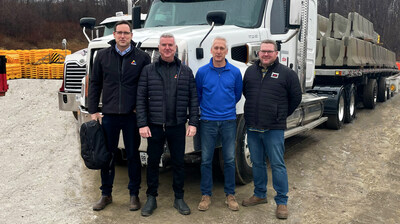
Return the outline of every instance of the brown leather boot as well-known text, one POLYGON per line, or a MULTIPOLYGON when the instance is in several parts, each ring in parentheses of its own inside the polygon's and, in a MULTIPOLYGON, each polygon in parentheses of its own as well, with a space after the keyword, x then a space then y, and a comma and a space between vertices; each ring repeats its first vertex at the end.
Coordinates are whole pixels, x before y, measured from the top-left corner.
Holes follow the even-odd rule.
POLYGON ((93 210, 95 211, 99 211, 105 208, 108 204, 112 203, 112 196, 105 196, 103 195, 97 203, 93 205, 93 210))
POLYGON ((287 219, 288 217, 288 212, 287 205, 280 204, 278 205, 277 206, 276 213, 276 217, 279 219, 287 219))
POLYGON ((235 196, 230 194, 230 195, 227 196, 226 199, 225 203, 228 207, 230 209, 233 211, 237 211, 239 210, 239 206, 236 200, 235 196))
POLYGON ((242 201, 242 205, 246 207, 249 206, 253 206, 258 204, 267 203, 267 198, 261 198, 257 197, 254 195, 249 198, 242 201))
POLYGON ((211 203, 211 197, 208 195, 202 195, 201 201, 200 202, 198 206, 198 210, 203 211, 204 211, 208 210, 211 203))
POLYGON ((141 208, 140 201, 139 197, 137 196, 131 196, 130 199, 130 211, 135 211, 140 209, 141 208))

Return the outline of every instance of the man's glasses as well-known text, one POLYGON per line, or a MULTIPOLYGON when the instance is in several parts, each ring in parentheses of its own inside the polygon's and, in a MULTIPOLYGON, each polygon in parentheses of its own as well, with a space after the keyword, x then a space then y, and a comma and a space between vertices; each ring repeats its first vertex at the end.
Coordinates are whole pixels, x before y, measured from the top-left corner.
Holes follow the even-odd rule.
POLYGON ((260 50, 259 53, 262 54, 271 54, 275 52, 276 51, 266 50, 268 51, 262 50, 260 50))
POLYGON ((130 32, 116 31, 114 32, 118 35, 129 35, 132 33, 130 32))

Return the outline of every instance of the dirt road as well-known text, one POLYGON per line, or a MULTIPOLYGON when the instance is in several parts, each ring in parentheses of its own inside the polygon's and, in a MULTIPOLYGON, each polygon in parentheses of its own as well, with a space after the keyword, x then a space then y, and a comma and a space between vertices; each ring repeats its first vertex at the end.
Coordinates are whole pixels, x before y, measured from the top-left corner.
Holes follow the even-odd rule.
MULTIPOLYGON (((101 212, 92 212, 91 205, 100 197, 99 184, 99 173, 85 168, 79 154, 79 146, 75 120, 71 113, 58 111, 57 91, 61 84, 61 80, 9 80, 10 88, 5 97, 0 97, 0 158, 1 162, 0 183, 0 223, 231 223, 400 223, 400 96, 395 97, 383 104, 378 104, 375 110, 359 110, 356 121, 337 131, 316 129, 287 140, 287 152, 285 156, 289 179, 289 219, 285 221, 276 220, 274 215, 275 205, 273 198, 275 192, 268 182, 268 204, 249 208, 241 207, 239 212, 231 212, 224 205, 223 183, 220 176, 216 174, 211 209, 206 212, 200 212, 196 208, 200 198, 200 174, 198 165, 187 167, 187 178, 185 184, 185 198, 192 210, 192 215, 182 216, 173 207, 172 180, 171 171, 162 172, 160 179, 160 195, 158 199, 158 208, 152 216, 145 218, 140 216, 140 212, 128 212, 127 171, 125 167, 117 167, 114 189, 114 203, 101 212)), ((253 184, 236 187, 236 197, 240 201, 252 194, 253 184)), ((143 179, 140 197, 145 202, 145 170, 143 169, 143 179)))

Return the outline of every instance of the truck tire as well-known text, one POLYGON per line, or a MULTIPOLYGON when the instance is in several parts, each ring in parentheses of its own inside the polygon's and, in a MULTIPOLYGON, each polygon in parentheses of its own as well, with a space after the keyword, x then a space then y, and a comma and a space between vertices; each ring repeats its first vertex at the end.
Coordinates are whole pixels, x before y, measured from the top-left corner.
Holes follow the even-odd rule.
POLYGON ((236 146, 235 154, 236 176, 236 183, 244 185, 252 181, 253 180, 252 169, 252 164, 250 158, 250 153, 247 142, 247 133, 245 125, 245 120, 243 116, 244 115, 239 115, 237 119, 237 123, 236 146))
POLYGON ((326 124, 327 128, 337 130, 341 128, 343 124, 345 115, 345 109, 344 90, 340 91, 340 95, 338 99, 337 112, 336 114, 328 115, 328 119, 326 124))
POLYGON ((354 86, 355 85, 352 85, 346 95, 346 102, 345 113, 344 122, 346 123, 350 123, 355 119, 356 115, 356 90, 354 86))
POLYGON ((72 112, 74 117, 75 117, 76 120, 78 120, 78 116, 77 111, 74 111, 72 112))
POLYGON ((390 89, 391 88, 387 88, 387 100, 388 100, 392 97, 392 93, 390 89))
POLYGON ((365 108, 370 109, 374 109, 376 105, 377 99, 378 86, 377 83, 376 79, 368 79, 368 82, 366 86, 364 86, 363 97, 363 103, 365 108))
POLYGON ((379 102, 385 102, 387 99, 387 94, 388 94, 386 86, 386 77, 381 77, 378 82, 378 91, 377 95, 379 102))

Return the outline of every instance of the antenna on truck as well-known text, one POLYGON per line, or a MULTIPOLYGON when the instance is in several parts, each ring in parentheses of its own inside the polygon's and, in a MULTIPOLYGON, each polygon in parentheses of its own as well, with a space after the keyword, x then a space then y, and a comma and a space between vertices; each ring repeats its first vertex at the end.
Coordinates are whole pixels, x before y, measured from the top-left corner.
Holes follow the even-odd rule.
POLYGON ((197 59, 201 59, 204 58, 204 51, 202 47, 201 47, 203 42, 211 32, 213 30, 214 26, 220 26, 224 25, 226 18, 226 11, 221 11, 211 11, 207 13, 207 21, 210 26, 211 24, 211 27, 207 34, 205 36, 200 43, 198 48, 196 48, 196 57, 197 59))

